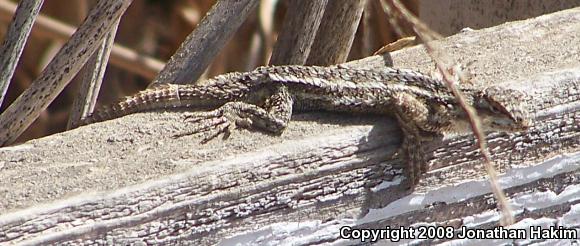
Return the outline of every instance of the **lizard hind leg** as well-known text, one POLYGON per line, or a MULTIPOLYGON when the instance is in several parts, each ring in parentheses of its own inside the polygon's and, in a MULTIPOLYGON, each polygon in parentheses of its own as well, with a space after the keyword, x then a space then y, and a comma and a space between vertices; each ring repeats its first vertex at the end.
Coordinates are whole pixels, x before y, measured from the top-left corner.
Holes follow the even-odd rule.
POLYGON ((199 133, 205 133, 202 142, 203 144, 222 134, 227 138, 235 127, 248 128, 246 129, 255 128, 268 132, 278 134, 282 132, 286 127, 292 112, 292 99, 289 95, 286 87, 279 87, 265 102, 265 109, 261 107, 245 102, 229 102, 217 109, 206 112, 199 112, 191 113, 185 116, 185 121, 197 124, 192 130, 185 134, 182 134, 177 137, 199 133))

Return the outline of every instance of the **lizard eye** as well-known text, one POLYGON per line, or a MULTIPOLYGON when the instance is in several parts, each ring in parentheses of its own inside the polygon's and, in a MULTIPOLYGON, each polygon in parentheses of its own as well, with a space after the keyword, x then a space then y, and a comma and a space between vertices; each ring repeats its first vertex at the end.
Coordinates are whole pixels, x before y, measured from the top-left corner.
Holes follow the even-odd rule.
POLYGON ((525 101, 525 94, 516 90, 492 86, 483 90, 478 100, 478 104, 480 108, 486 109, 493 114, 491 124, 497 127, 504 128, 511 130, 516 130, 528 128, 530 125, 529 115, 525 101))
POLYGON ((493 113, 500 113, 500 110, 495 107, 495 105, 489 105, 488 109, 493 113))

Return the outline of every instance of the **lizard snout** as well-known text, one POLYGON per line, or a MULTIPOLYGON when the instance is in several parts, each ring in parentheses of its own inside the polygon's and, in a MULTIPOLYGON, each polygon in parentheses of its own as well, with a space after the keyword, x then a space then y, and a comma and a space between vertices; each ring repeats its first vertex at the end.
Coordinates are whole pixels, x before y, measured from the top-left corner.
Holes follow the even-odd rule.
POLYGON ((476 107, 478 108, 487 115, 487 127, 492 130, 515 131, 519 131, 527 129, 532 126, 532 122, 526 101, 527 95, 520 91, 512 89, 493 86, 483 90, 476 100, 476 107))

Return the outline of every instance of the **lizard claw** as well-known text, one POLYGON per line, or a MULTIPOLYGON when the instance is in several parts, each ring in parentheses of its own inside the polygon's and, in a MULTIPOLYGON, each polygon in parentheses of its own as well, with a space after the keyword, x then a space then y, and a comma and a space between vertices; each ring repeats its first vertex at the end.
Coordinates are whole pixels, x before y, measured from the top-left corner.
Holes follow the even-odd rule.
POLYGON ((191 123, 198 123, 204 120, 206 120, 223 116, 223 114, 222 110, 218 109, 214 110, 205 112, 199 112, 189 113, 185 115, 184 120, 185 121, 191 123))
POLYGON ((234 125, 227 119, 229 118, 221 117, 214 123, 210 123, 210 125, 200 126, 203 130, 197 131, 198 132, 205 131, 201 143, 204 144, 219 136, 220 134, 224 134, 223 137, 225 139, 229 137, 231 133, 231 131, 234 125))
POLYGON ((223 116, 222 110, 218 109, 213 111, 203 112, 198 112, 189 114, 184 117, 184 121, 191 123, 195 123, 196 125, 194 128, 185 133, 182 133, 174 136, 175 138, 202 133, 203 133, 203 137, 201 143, 204 144, 212 140, 222 134, 224 134, 224 139, 230 136, 231 131, 235 124, 227 117, 223 116))
POLYGON ((285 126, 285 121, 274 116, 262 108, 255 105, 242 102, 229 102, 214 110, 205 112, 198 112, 190 113, 185 116, 184 121, 191 123, 195 123, 194 129, 185 134, 181 134, 181 136, 204 132, 204 137, 201 143, 205 143, 222 134, 227 138, 235 127, 251 129, 256 125, 272 132, 281 132, 285 126))

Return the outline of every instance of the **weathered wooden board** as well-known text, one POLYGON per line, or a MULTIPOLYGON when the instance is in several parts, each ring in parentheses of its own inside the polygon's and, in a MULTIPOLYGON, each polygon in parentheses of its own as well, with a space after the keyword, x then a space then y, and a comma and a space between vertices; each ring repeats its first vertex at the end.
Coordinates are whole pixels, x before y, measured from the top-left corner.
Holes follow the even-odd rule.
MULTIPOLYGON (((449 136, 426 147, 433 152, 430 161, 431 169, 415 192, 407 190, 401 171, 401 160, 393 156, 400 143, 400 133, 392 119, 321 113, 297 115, 283 136, 271 136, 256 132, 238 131, 227 140, 200 145, 196 136, 173 139, 171 135, 188 130, 179 112, 156 112, 132 115, 117 120, 96 124, 15 146, 0 149, 0 191, 5 199, 0 202, 0 242, 28 244, 65 243, 168 243, 177 241, 200 244, 237 242, 250 244, 270 242, 305 244, 328 242, 341 243, 340 227, 371 228, 430 225, 481 228, 496 227, 499 216, 471 136, 449 136)), ((490 133, 487 139, 501 176, 500 182, 507 192, 515 212, 518 227, 560 225, 579 230, 580 191, 580 45, 580 9, 573 9, 537 18, 459 34, 441 42, 442 49, 468 67, 476 83, 498 84, 525 90, 531 95, 528 101, 536 114, 537 124, 527 132, 512 134, 490 133)), ((433 66, 419 47, 393 53, 394 66, 431 71, 433 66)), ((384 58, 377 56, 349 63, 355 67, 380 67, 384 58)), ((427 239, 419 242, 437 242, 445 240, 427 239)))

